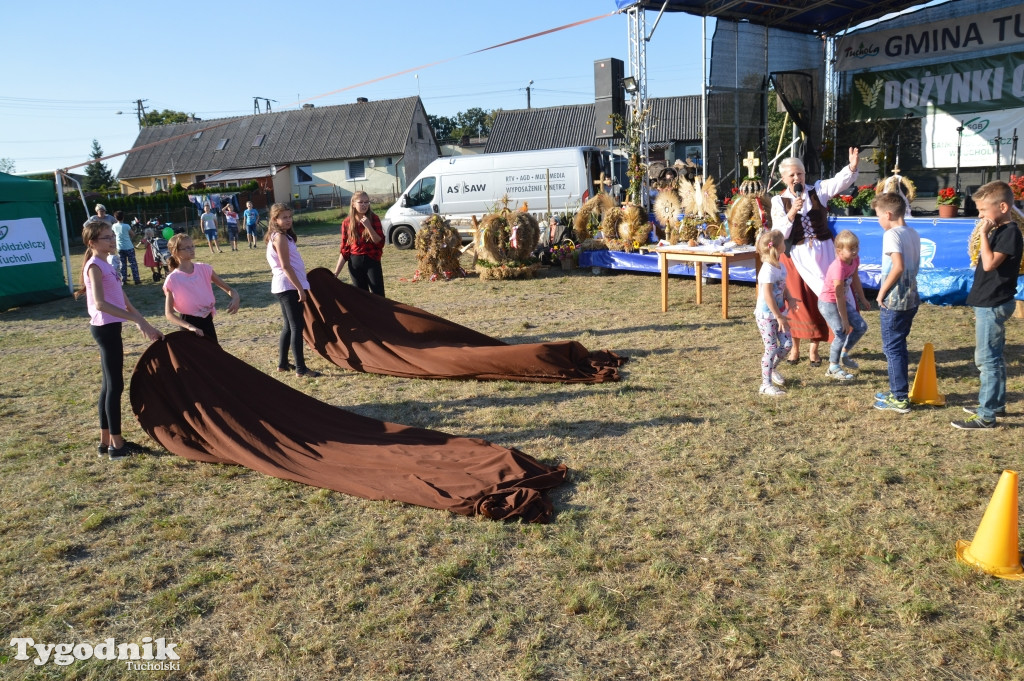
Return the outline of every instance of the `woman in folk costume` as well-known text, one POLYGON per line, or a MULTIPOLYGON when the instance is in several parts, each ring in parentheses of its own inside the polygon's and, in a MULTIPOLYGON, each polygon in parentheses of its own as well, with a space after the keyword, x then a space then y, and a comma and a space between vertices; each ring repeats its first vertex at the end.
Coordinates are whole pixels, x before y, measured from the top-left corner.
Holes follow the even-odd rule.
POLYGON ((783 233, 786 240, 786 253, 779 258, 786 271, 787 290, 799 301, 799 306, 789 317, 793 339, 793 346, 787 361, 795 365, 799 359, 799 338, 810 340, 809 357, 812 366, 820 366, 821 360, 818 351, 818 343, 829 339, 828 325, 818 312, 817 299, 823 285, 825 272, 835 257, 833 237, 827 222, 827 202, 854 183, 858 176, 859 150, 851 146, 849 150, 849 162, 834 178, 816 181, 811 187, 805 187, 805 167, 800 159, 791 157, 780 162, 779 173, 787 189, 772 199, 772 228, 783 233))

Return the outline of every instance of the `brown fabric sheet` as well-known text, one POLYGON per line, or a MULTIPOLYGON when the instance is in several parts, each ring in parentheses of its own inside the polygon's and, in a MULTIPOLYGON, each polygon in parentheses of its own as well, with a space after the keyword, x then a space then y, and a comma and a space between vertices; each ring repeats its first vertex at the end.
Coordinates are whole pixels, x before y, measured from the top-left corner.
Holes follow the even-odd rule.
POLYGON ((519 517, 532 522, 547 522, 553 509, 544 491, 565 482, 566 466, 550 467, 519 451, 480 440, 375 420, 325 404, 272 378, 220 349, 216 344, 180 330, 149 346, 138 362, 131 379, 129 400, 143 430, 170 452, 194 461, 237 464, 268 475, 375 500, 389 499, 469 515, 479 514, 495 519, 519 517))
POLYGON ((595 383, 619 380, 618 368, 629 359, 608 351, 589 352, 581 343, 571 341, 510 345, 417 308, 377 296, 340 281, 328 269, 318 268, 308 273, 310 293, 305 309, 304 339, 313 350, 335 365, 356 371, 406 377, 449 379, 505 380, 535 382, 595 383))

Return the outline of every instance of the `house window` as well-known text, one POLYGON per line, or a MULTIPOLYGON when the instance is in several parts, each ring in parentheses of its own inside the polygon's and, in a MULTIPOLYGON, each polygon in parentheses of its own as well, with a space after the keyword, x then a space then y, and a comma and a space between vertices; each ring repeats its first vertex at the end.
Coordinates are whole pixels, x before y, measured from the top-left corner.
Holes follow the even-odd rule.
POLYGON ((387 157, 387 166, 391 166, 393 165, 393 161, 392 157, 387 157))
POLYGON ((365 179, 365 162, 361 160, 357 161, 348 161, 348 179, 353 180, 365 179))
POLYGON ((260 147, 262 144, 266 136, 264 135, 257 135, 254 140, 251 146, 254 147, 260 147))
POLYGON ((203 131, 198 131, 193 135, 192 140, 196 140, 200 139, 203 133, 203 131))
POLYGON ((201 174, 197 174, 195 177, 195 183, 200 183, 204 181, 207 176, 205 174, 199 175, 201 174))
POLYGON ((154 191, 158 192, 163 190, 163 180, 160 178, 156 178, 154 181, 154 191))
POLYGON ((296 183, 301 184, 307 184, 313 182, 312 168, 311 165, 300 165, 296 167, 296 183))
POLYGON ((216 146, 216 150, 221 150, 225 149, 229 141, 229 138, 221 138, 216 146))
POLYGON ((227 188, 228 187, 237 187, 239 182, 235 181, 230 181, 226 183, 227 188))
POLYGON ((421 123, 417 123, 417 135, 418 139, 423 139, 423 130, 422 125, 421 123))

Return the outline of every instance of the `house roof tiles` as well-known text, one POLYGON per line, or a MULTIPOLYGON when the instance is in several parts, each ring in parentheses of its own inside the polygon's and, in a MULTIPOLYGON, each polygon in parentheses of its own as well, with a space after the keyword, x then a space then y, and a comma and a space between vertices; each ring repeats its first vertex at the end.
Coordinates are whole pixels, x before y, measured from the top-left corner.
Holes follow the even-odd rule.
POLYGON ((316 107, 272 113, 142 128, 133 148, 153 144, 153 146, 129 153, 119 173, 121 179, 179 173, 207 172, 293 163, 404 154, 416 107, 423 107, 418 96, 323 107, 316 107), (259 135, 265 136, 260 145, 254 145, 259 135), (227 140, 222 150, 216 149, 223 139, 227 140), (197 140, 194 134, 203 131, 197 140))
MULTIPOLYGON (((605 142, 599 142, 596 136, 594 103, 505 111, 499 112, 495 119, 484 153, 492 153, 581 146, 604 146, 605 142)), ((676 141, 700 140, 701 115, 699 94, 661 98, 648 98, 651 109, 650 121, 654 124, 649 133, 649 144, 656 145, 676 141)))

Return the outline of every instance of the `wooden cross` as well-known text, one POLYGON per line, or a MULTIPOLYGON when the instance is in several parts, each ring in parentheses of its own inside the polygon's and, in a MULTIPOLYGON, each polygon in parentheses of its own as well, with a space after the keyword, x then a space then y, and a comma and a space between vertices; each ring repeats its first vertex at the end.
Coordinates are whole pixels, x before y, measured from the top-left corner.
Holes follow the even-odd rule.
POLYGON ((593 182, 597 187, 597 193, 603 193, 605 186, 605 173, 601 171, 599 179, 593 182))
POLYGON ((740 163, 747 168, 747 177, 755 177, 755 170, 760 164, 759 159, 755 157, 755 153, 753 151, 749 151, 745 160, 740 163))

